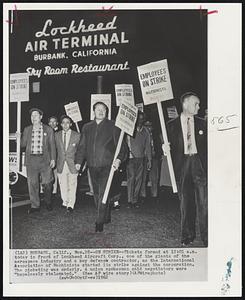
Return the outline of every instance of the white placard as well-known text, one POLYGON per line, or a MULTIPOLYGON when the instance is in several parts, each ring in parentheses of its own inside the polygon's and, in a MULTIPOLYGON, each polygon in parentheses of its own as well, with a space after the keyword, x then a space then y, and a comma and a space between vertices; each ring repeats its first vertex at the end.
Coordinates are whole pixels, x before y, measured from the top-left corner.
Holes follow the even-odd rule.
POLYGON ((115 84, 116 103, 117 106, 120 106, 122 100, 125 99, 130 103, 133 105, 134 105, 134 100, 133 85, 131 84, 115 84))
POLYGON ((82 120, 82 118, 79 106, 77 101, 70 103, 64 106, 66 113, 73 121, 75 123, 76 123, 82 120))
POLYGON ((93 105, 98 102, 103 102, 108 108, 108 119, 111 119, 111 94, 91 94, 91 103, 90 116, 90 120, 94 120, 95 115, 94 117, 93 105))
POLYGON ((167 59, 154 62, 137 67, 138 73, 144 104, 147 105, 161 101, 165 101, 168 100, 173 99, 173 95, 171 83, 169 73, 167 59))
POLYGON ((115 125, 121 129, 123 131, 128 134, 132 136, 134 131, 135 125, 137 118, 138 112, 138 108, 129 102, 125 100, 122 100, 121 103, 118 114, 117 116, 115 125))
POLYGON ((17 102, 21 101, 25 102, 29 101, 29 77, 28 73, 13 73, 15 74, 10 74, 10 102, 17 102))

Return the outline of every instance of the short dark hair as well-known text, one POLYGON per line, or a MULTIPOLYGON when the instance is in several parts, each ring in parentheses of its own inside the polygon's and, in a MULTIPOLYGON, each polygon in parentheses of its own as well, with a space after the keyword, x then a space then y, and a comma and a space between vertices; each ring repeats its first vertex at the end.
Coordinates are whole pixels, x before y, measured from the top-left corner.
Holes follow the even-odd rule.
POLYGON ((68 119, 71 123, 73 123, 72 119, 67 115, 62 115, 60 118, 60 122, 61 124, 64 119, 68 119))
POLYGON ((194 96, 198 98, 199 98, 197 94, 193 92, 187 92, 183 94, 182 95, 180 98, 180 102, 182 106, 186 98, 188 98, 192 96, 194 96))
POLYGON ((58 118, 55 116, 51 116, 48 118, 48 122, 50 122, 51 119, 55 119, 56 121, 57 122, 58 122, 58 118))
POLYGON ((108 116, 109 112, 109 108, 108 107, 104 102, 100 101, 96 102, 93 106, 93 110, 94 112, 97 105, 103 105, 105 107, 106 111, 106 116, 108 116))

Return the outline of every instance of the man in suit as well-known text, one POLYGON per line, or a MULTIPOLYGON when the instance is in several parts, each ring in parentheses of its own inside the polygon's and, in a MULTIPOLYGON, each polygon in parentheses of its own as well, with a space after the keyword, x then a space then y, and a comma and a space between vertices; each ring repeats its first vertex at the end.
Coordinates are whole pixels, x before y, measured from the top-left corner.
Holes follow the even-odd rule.
POLYGON ((75 161, 74 163, 75 155, 80 139, 80 133, 71 130, 72 120, 67 115, 62 116, 60 121, 61 123, 62 130, 55 134, 55 140, 57 152, 57 172, 61 193, 61 197, 63 202, 62 206, 66 208, 69 213, 73 211, 76 199, 77 179, 78 172, 75 166, 75 161))
POLYGON ((51 196, 53 184, 53 174, 52 169, 55 165, 56 156, 56 152, 54 136, 54 132, 50 127, 46 125, 41 122, 43 116, 43 112, 37 108, 32 108, 30 111, 32 125, 25 128, 21 140, 21 147, 25 149, 25 164, 27 172, 27 176, 28 186, 31 203, 31 207, 28 211, 29 215, 31 213, 38 212, 40 209, 40 200, 39 196, 40 178, 41 176, 41 183, 43 188, 44 196, 44 200, 46 204, 46 208, 52 211, 51 196))
POLYGON ((94 191, 94 199, 97 212, 95 231, 102 232, 104 224, 111 223, 110 207, 109 198, 106 204, 102 204, 103 197, 110 171, 112 164, 116 171, 122 162, 126 159, 127 151, 126 145, 123 141, 118 157, 113 161, 114 156, 120 132, 119 128, 116 127, 114 122, 108 119, 108 107, 102 102, 96 102, 93 107, 95 118, 94 120, 83 126, 82 137, 76 155, 75 161, 77 170, 79 170, 85 158, 86 159, 90 174, 94 191))
POLYGON ((163 149, 164 153, 171 150, 173 164, 178 190, 178 195, 180 200, 181 220, 181 241, 184 246, 192 243, 196 237, 196 214, 197 214, 201 238, 205 247, 208 243, 208 233, 207 188, 207 123, 203 120, 195 115, 198 113, 200 101, 198 96, 190 91, 182 95, 180 99, 183 111, 179 117, 169 122, 167 127, 170 145, 163 145, 163 149))

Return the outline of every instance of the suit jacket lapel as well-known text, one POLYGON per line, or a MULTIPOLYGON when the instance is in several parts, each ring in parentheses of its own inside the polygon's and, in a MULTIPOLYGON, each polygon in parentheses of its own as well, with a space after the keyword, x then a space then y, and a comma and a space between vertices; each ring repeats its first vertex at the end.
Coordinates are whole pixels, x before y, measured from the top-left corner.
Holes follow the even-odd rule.
POLYGON ((178 121, 177 125, 178 123, 178 128, 177 132, 179 132, 179 144, 181 148, 181 153, 184 153, 184 140, 182 128, 180 115, 178 121))

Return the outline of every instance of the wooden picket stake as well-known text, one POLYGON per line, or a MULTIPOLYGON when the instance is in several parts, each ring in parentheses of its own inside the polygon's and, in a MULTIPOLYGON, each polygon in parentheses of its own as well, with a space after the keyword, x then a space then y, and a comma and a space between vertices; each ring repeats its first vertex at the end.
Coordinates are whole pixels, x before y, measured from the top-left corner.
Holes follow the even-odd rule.
POLYGON ((80 130, 78 125, 76 121, 75 123, 77 131, 78 132, 80 133, 80 130))
MULTIPOLYGON (((110 171, 106 186, 106 188, 103 196, 102 203, 105 204, 106 204, 107 200, 111 185, 115 170, 112 164, 110 171)), ((116 159, 118 155, 121 148, 122 143, 124 135, 125 132, 121 130, 121 131, 118 142, 114 156, 113 160, 113 164, 116 159)))
MULTIPOLYGON (((168 140, 166 128, 161 102, 159 101, 158 100, 157 104, 160 121, 163 137, 164 144, 168 144, 169 143, 168 140)), ((170 152, 167 152, 167 159, 169 170, 172 187, 174 193, 177 193, 177 186, 174 171, 171 156, 170 152)))
POLYGON ((20 149, 20 145, 21 135, 20 137, 21 131, 21 101, 18 101, 17 104, 17 135, 18 133, 16 140, 16 144, 17 150, 16 148, 17 158, 17 171, 20 171, 21 169, 21 159, 20 155, 21 155, 20 149))

